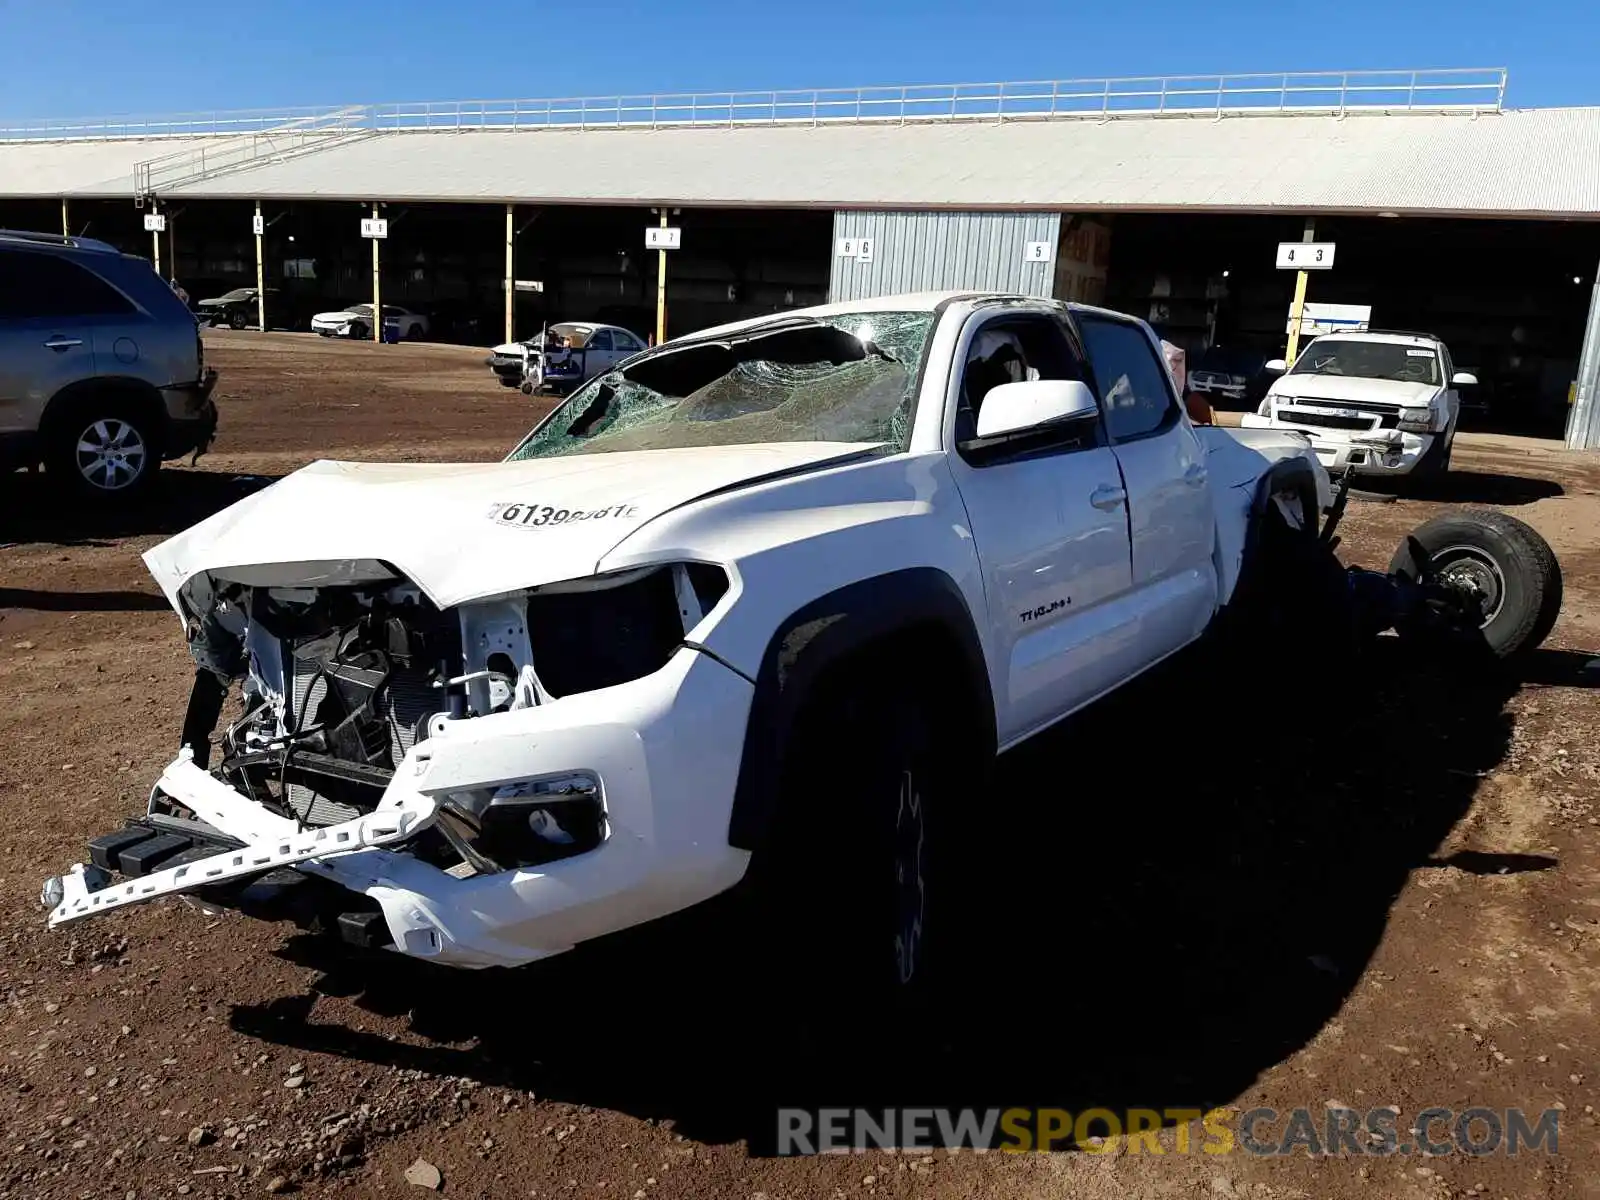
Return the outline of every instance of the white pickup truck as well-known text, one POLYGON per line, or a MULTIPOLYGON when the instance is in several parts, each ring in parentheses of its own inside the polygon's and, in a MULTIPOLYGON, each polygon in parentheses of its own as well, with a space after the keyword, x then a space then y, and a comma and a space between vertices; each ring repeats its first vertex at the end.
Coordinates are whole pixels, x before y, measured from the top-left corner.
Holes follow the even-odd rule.
POLYGON ((893 992, 923 981, 938 922, 938 860, 989 761, 1194 643, 1242 608, 1270 624, 1274 597, 1333 572, 1321 606, 1358 632, 1457 627, 1507 653, 1539 642, 1559 605, 1559 576, 1538 535, 1510 519, 1459 517, 1443 539, 1425 532, 1398 574, 1344 573, 1318 523, 1341 504, 1303 434, 1193 427, 1147 324, 1111 311, 1013 295, 968 292, 885 297, 765 317, 669 341, 578 388, 498 464, 314 463, 155 547, 145 559, 186 627, 199 668, 178 756, 158 777, 145 815, 90 843, 90 861, 43 885, 53 926, 167 895, 339 931, 347 940, 459 967, 517 966, 696 904, 757 878, 761 895, 850 898, 825 940, 893 992), (211 746, 226 689, 239 679, 242 709, 211 746), (1425 552, 1447 541, 1458 557, 1433 565, 1425 552))

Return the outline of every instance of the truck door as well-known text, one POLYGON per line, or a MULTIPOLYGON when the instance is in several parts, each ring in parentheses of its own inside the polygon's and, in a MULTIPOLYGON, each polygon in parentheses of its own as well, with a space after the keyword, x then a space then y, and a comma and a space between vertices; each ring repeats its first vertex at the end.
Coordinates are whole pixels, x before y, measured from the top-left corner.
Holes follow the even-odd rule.
POLYGON ((1205 448, 1185 416, 1155 342, 1144 324, 1103 313, 1074 313, 1096 379, 1110 438, 1127 490, 1131 530, 1133 609, 1138 615, 1138 646, 1148 665, 1197 638, 1212 618, 1218 594, 1213 555, 1216 522, 1209 490, 1205 448))
POLYGON ((972 444, 983 397, 995 385, 1032 379, 1075 379, 1093 385, 1068 325, 1056 312, 1019 310, 975 314, 962 333, 946 430, 950 462, 984 574, 991 651, 1004 666, 1004 684, 995 697, 1000 745, 1008 745, 1070 712, 1116 684, 1123 648, 1117 635, 1119 604, 1131 587, 1128 521, 1118 466, 1101 422, 1052 441, 1048 432, 1021 447, 996 454, 972 444))

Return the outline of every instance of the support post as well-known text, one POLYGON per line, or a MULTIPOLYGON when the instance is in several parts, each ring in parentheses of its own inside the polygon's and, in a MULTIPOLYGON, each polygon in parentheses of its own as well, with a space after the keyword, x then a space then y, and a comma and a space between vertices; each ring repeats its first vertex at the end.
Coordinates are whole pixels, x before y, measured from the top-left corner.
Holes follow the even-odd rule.
MULTIPOLYGON (((658 252, 658 278, 656 336, 655 341, 658 346, 665 341, 665 315, 666 293, 667 251, 661 248, 658 252)), ((664 205, 660 210, 660 227, 666 228, 668 224, 668 209, 664 205)))
MULTIPOLYGON (((1293 365, 1297 354, 1309 275, 1307 271, 1302 270, 1297 273, 1296 286, 1290 312, 1290 327, 1287 346, 1286 361, 1289 366, 1293 365)), ((1315 240, 1315 222, 1313 217, 1308 217, 1304 226, 1303 242, 1309 243, 1315 240)))
POLYGON ((1591 294, 1588 316, 1573 393, 1566 434, 1567 449, 1600 450, 1600 266, 1597 266, 1591 294))
MULTIPOLYGON (((157 275, 161 275, 161 239, 159 231, 152 231, 153 253, 153 266, 157 275)), ((159 213, 158 202, 152 197, 151 211, 153 215, 159 213)))
POLYGON ((505 280, 504 341, 509 344, 514 338, 514 317, 515 303, 514 280, 514 205, 508 203, 505 207, 505 280))
POLYGON ((170 276, 175 280, 177 259, 175 237, 176 213, 169 215, 167 221, 168 247, 170 256, 169 271, 170 276))
POLYGON ((70 237, 70 230, 68 204, 68 200, 64 195, 61 199, 61 217, 62 235, 65 237, 70 237))
POLYGON ((261 204, 258 199, 255 203, 255 227, 257 231, 254 236, 256 268, 256 282, 258 302, 258 322, 260 330, 264 333, 267 329, 265 305, 263 235, 259 230, 263 229, 261 204))
MULTIPOLYGON (((373 324, 372 335, 374 341, 381 344, 383 327, 383 318, 381 302, 380 263, 380 238, 372 238, 372 275, 373 297, 373 324)), ((372 206, 372 216, 374 220, 379 219, 379 205, 375 201, 372 206)))

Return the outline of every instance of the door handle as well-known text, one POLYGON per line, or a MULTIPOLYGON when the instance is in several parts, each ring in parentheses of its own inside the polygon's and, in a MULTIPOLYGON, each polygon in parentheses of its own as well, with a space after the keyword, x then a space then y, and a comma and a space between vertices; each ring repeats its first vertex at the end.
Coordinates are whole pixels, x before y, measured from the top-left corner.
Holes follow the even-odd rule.
POLYGON ((83 345, 82 339, 63 337, 58 335, 43 343, 44 347, 58 352, 67 349, 83 345))
POLYGON ((1183 475, 1184 482, 1192 486, 1197 486, 1205 482, 1207 477, 1207 468, 1201 463, 1196 462, 1190 465, 1185 471, 1183 475))
POLYGON ((1099 510, 1112 510, 1121 506, 1127 498, 1125 489, 1111 485, 1102 485, 1091 494, 1090 503, 1099 510))

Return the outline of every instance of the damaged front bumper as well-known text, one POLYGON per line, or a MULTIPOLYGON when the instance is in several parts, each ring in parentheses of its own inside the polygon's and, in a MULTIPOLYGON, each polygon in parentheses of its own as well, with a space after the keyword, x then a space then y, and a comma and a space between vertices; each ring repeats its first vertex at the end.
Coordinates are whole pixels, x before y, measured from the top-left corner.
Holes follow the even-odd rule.
POLYGON ((1348 432, 1291 424, 1255 414, 1246 414, 1241 417, 1242 427, 1287 429, 1307 435, 1320 463, 1331 476, 1341 475, 1348 469, 1365 476, 1402 476, 1411 473, 1424 458, 1438 434, 1385 429, 1371 432, 1348 432))
POLYGON ((126 846, 114 834, 90 843, 92 861, 45 883, 42 895, 53 927, 171 895, 187 895, 204 907, 288 919, 359 942, 456 967, 518 966, 708 899, 740 881, 750 856, 728 844, 727 829, 752 691, 749 681, 698 651, 683 648, 660 670, 642 679, 516 711, 447 722, 404 755, 375 810, 357 819, 307 830, 262 806, 196 765, 185 750, 163 773, 152 794, 149 817, 128 827, 126 846), (604 814, 604 835, 594 849, 532 867, 476 870, 429 861, 418 849, 448 814, 451 797, 580 772, 596 780, 604 814), (300 914, 270 902, 267 893, 292 888, 315 895, 314 913, 300 914), (193 817, 178 822, 166 813, 175 806, 193 817))

